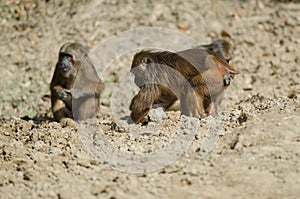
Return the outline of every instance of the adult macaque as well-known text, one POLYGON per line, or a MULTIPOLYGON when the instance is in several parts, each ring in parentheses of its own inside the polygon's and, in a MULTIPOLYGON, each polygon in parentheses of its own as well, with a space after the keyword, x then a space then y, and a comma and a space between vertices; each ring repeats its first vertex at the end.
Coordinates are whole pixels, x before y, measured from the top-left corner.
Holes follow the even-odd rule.
POLYGON ((216 112, 225 85, 224 80, 225 75, 233 75, 237 73, 226 61, 223 57, 209 50, 196 48, 174 53, 165 51, 161 52, 141 51, 135 55, 132 64, 131 71, 135 76, 135 82, 140 88, 139 93, 132 99, 130 107, 131 113, 131 117, 135 123, 141 122, 151 108, 153 104, 161 105, 165 110, 169 110, 179 98, 181 113, 188 116, 203 117, 208 114, 216 112))
POLYGON ((51 94, 51 105, 53 114, 56 121, 59 121, 64 118, 72 118, 76 120, 84 120, 93 117, 99 109, 101 91, 104 87, 102 82, 96 72, 95 68, 88 55, 88 51, 82 44, 69 42, 60 47, 58 59, 50 86, 51 94))

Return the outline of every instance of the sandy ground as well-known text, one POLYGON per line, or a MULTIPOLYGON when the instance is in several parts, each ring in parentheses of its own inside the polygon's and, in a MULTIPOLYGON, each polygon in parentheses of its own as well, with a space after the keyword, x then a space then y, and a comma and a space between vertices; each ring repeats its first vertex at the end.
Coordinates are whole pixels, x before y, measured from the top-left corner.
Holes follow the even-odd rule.
POLYGON ((0 198, 202 198, 300 198, 300 61, 298 49, 300 44, 300 4, 296 1, 171 1, 114 1, 78 0, 72 2, 60 1, 19 1, 11 0, 0 3, 0 61, 0 191, 0 198), (86 122, 87 126, 101 127, 102 133, 90 135, 78 125, 69 121, 61 124, 53 121, 50 109, 49 85, 57 58, 57 53, 60 46, 67 41, 77 41, 83 43, 92 49, 112 36, 137 27, 157 27, 173 29, 185 34, 200 44, 206 44, 229 33, 234 50, 232 63, 238 67, 241 72, 226 91, 223 110, 218 118, 209 117, 198 121, 188 118, 181 118, 178 112, 161 113, 158 109, 150 113, 152 120, 145 126, 132 125, 118 119, 113 113, 122 109, 125 117, 128 112, 127 102, 114 105, 122 100, 129 97, 135 92, 132 80, 124 81, 130 67, 132 53, 115 59, 101 77, 105 83, 106 88, 101 98, 101 111, 96 119, 86 122), (171 140, 179 140, 177 146, 185 151, 171 150, 170 154, 159 159, 151 159, 148 155, 169 145, 171 140), (133 164, 129 156, 145 158, 146 168, 143 173, 139 164, 133 164), (114 88, 126 87, 127 95, 115 93, 114 88), (122 152, 118 156, 107 148, 108 144, 122 152), (93 137, 91 150, 89 136, 93 137))

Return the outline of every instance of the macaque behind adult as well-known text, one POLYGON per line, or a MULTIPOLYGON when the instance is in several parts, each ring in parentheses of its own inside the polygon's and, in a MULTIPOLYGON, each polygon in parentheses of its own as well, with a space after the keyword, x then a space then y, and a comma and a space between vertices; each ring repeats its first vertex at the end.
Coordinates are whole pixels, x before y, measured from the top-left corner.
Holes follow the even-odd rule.
POLYGON ((228 41, 219 39, 214 41, 210 44, 204 45, 200 45, 195 48, 203 49, 207 50, 220 56, 226 60, 229 64, 229 62, 232 58, 231 53, 231 46, 229 42, 228 41))
POLYGON ((95 68, 88 55, 87 49, 81 44, 68 42, 61 47, 59 51, 58 61, 56 65, 50 86, 51 94, 51 105, 53 114, 56 121, 59 121, 64 118, 72 118, 76 120, 84 120, 92 117, 98 112, 100 100, 100 95, 103 88, 103 83, 97 75, 95 68))

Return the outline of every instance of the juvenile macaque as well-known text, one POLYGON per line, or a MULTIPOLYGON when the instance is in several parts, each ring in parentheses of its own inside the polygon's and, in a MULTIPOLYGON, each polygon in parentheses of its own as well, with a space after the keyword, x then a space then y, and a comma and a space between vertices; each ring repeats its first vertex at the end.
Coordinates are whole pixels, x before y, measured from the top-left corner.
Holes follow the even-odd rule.
POLYGON ((95 68, 88 55, 88 51, 82 44, 69 42, 60 47, 58 59, 50 86, 51 94, 51 105, 53 114, 56 121, 59 121, 63 118, 72 118, 76 120, 84 120, 92 117, 98 112, 100 100, 100 95, 103 88, 103 84, 96 72, 95 68))
POLYGON ((203 117, 210 113, 212 108, 213 103, 215 112, 219 99, 224 89, 224 76, 227 74, 234 74, 236 73, 226 61, 224 58, 211 51, 204 49, 199 49, 195 48, 175 53, 165 51, 161 52, 141 51, 135 55, 132 64, 131 71, 135 76, 135 82, 140 88, 139 93, 132 99, 130 107, 132 120, 136 123, 141 122, 151 108, 153 104, 159 104, 167 111, 179 98, 181 114, 197 117, 203 117))
MULTIPOLYGON (((231 53, 231 46, 229 42, 225 40, 216 40, 211 43, 211 44, 197 46, 196 49, 203 49, 207 51, 210 55, 213 55, 220 60, 220 59, 224 59, 228 64, 226 67, 234 71, 236 70, 235 68, 229 65, 229 62, 232 58, 231 53)), ((177 53, 179 54, 189 61, 202 72, 202 70, 205 70, 211 67, 213 65, 210 65, 204 66, 202 62, 202 58, 197 56, 201 56, 202 55, 197 55, 198 52, 192 49, 188 49, 190 50, 185 50, 177 53)), ((230 81, 233 79, 233 75, 229 73, 225 73, 227 74, 224 77, 224 86, 226 86, 230 85, 230 81)))

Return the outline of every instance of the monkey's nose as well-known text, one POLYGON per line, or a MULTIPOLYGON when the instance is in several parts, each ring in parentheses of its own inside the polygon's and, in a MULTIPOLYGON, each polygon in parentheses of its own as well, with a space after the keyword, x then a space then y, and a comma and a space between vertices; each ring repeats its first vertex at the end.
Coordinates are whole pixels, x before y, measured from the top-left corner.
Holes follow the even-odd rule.
POLYGON ((61 65, 61 67, 64 72, 69 70, 71 67, 69 63, 70 62, 63 61, 61 65))
POLYGON ((63 71, 67 71, 69 67, 65 65, 62 65, 62 69, 63 71))

